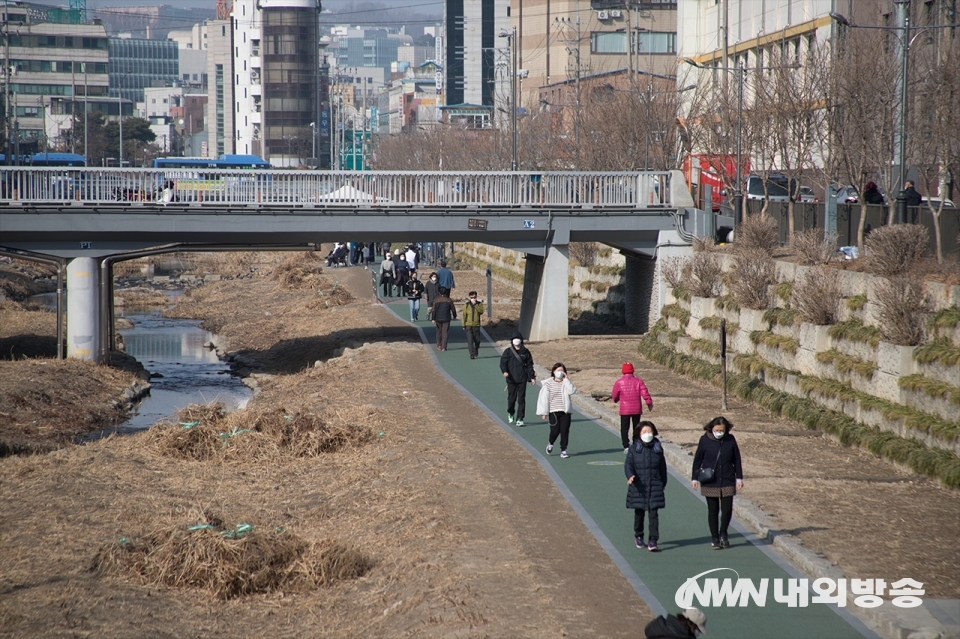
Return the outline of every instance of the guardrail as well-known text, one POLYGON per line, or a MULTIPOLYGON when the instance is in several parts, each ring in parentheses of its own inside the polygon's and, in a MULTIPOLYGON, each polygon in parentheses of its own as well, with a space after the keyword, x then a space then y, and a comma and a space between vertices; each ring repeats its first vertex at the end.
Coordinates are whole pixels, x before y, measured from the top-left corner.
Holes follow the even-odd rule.
POLYGON ((543 206, 581 208, 670 208, 670 172, 516 172, 347 172, 267 170, 105 169, 0 167, 0 203, 49 204, 139 202, 159 204, 300 205, 316 208, 370 207, 383 208, 532 207, 543 206))

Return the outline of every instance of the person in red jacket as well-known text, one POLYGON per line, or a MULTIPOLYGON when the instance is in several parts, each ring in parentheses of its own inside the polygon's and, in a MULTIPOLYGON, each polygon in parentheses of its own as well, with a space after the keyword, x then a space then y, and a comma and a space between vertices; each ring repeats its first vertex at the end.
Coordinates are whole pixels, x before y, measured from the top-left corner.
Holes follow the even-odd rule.
POLYGON ((634 376, 634 366, 628 362, 622 365, 622 377, 615 382, 611 394, 613 401, 620 404, 619 410, 621 421, 621 438, 625 455, 629 450, 630 445, 629 434, 639 424, 642 413, 641 398, 646 405, 649 412, 653 410, 653 403, 647 388, 642 379, 634 376))

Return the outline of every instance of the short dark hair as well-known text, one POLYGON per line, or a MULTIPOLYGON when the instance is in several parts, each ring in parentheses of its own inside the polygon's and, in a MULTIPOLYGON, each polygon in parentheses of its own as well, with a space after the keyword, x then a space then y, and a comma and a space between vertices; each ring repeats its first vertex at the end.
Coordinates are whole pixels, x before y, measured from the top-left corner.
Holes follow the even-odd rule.
POLYGON ((633 439, 636 440, 640 439, 641 430, 645 427, 651 427, 653 436, 659 436, 658 430, 652 422, 648 420, 643 420, 637 424, 634 428, 633 435, 633 439))
POLYGON ((468 297, 470 296, 474 296, 478 295, 477 292, 478 291, 471 291, 468 293, 468 297))
POLYGON ((445 296, 449 294, 449 290, 445 287, 438 287, 438 294, 441 296, 445 296))
POLYGON ((448 265, 447 264, 446 260, 441 260, 440 262, 440 266, 443 268, 444 268, 448 265))
POLYGON ((729 433, 733 428, 733 424, 726 418, 722 416, 718 416, 705 425, 703 429, 706 431, 711 431, 717 425, 721 425, 724 427, 725 433, 729 433))

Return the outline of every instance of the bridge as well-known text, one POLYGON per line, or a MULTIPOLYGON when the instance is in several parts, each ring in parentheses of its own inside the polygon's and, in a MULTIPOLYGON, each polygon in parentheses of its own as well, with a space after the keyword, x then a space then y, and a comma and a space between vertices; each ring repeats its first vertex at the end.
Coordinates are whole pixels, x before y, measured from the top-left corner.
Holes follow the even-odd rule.
MULTIPOLYGON (((663 243, 683 244, 695 234, 711 234, 715 219, 696 211, 680 172, 347 172, 270 170, 104 169, 0 167, 0 250, 23 257, 53 261, 66 270, 69 312, 67 330, 68 355, 93 359, 106 354, 110 332, 112 263, 145 255, 178 251, 308 249, 332 241, 474 241, 526 253, 520 329, 533 341, 561 338, 567 336, 568 244, 572 241, 604 242, 628 255, 627 281, 652 278, 638 260, 653 257, 663 243)), ((639 302, 633 292, 627 291, 627 308, 639 302)))

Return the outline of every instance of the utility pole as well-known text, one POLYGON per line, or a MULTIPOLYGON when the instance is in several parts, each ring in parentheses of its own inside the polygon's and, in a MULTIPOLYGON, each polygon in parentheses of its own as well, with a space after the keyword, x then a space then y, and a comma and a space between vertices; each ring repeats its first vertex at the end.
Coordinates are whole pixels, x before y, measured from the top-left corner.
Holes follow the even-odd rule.
POLYGON ((901 224, 905 223, 907 215, 907 198, 905 190, 906 172, 906 133, 908 106, 907 84, 909 65, 910 31, 910 0, 895 0, 897 19, 901 41, 898 51, 901 69, 896 81, 896 85, 899 96, 896 114, 896 121, 894 129, 894 156, 893 163, 898 169, 896 192, 895 222, 901 224))
POLYGON ((4 19, 2 24, 4 28, 4 46, 5 50, 3 71, 5 91, 4 100, 4 128, 5 134, 4 139, 5 147, 5 164, 11 164, 10 141, 10 118, 11 114, 10 105, 10 77, 11 71, 9 37, 9 21, 6 13, 10 5, 5 4, 4 7, 4 19))
POLYGON ((518 171, 518 142, 517 119, 518 105, 517 101, 518 61, 517 28, 513 26, 510 40, 512 63, 511 90, 511 120, 512 142, 512 172, 518 171))
POLYGON ((86 63, 81 63, 81 64, 84 75, 84 159, 89 166, 88 143, 88 105, 87 98, 88 94, 87 73, 86 63))

